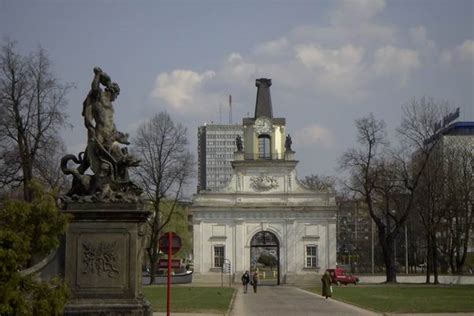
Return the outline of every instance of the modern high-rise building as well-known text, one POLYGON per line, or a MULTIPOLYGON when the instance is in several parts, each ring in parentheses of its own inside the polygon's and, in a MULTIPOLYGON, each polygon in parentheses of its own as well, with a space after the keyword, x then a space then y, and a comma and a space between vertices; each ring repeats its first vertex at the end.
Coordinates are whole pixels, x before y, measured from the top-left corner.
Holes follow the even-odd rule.
POLYGON ((236 144, 236 140, 237 136, 243 137, 243 127, 239 124, 205 124, 198 128, 198 187, 197 191, 206 190, 214 191, 224 187, 232 176, 232 169, 231 162, 234 158, 234 153, 237 149, 236 144))

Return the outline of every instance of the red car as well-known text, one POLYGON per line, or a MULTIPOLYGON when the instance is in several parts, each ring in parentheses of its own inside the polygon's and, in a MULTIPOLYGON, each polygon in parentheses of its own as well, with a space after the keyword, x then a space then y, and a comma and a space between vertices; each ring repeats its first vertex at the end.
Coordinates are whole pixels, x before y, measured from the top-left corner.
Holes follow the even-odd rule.
POLYGON ((338 285, 345 284, 343 285, 352 284, 357 285, 358 281, 359 283, 359 278, 351 275, 351 274, 346 272, 344 269, 340 268, 336 268, 334 269, 327 269, 326 271, 330 274, 332 283, 334 283, 338 285))

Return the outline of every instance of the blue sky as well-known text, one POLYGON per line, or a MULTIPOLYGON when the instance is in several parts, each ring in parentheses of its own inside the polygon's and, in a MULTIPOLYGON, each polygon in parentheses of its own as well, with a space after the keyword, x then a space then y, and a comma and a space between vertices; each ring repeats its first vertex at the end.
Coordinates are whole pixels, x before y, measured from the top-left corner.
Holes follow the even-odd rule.
POLYGON ((99 1, 1 1, 0 6, 0 35, 16 40, 21 51, 28 53, 40 45, 48 51, 56 73, 63 81, 76 83, 76 89, 70 93, 68 111, 73 128, 63 134, 71 152, 82 150, 87 140, 81 118, 82 103, 89 89, 93 67, 98 65, 120 84, 121 93, 116 103, 116 120, 118 129, 131 134, 142 121, 162 110, 167 110, 173 118, 188 127, 191 149, 195 154, 197 126, 207 122, 220 122, 219 108, 222 107, 222 122, 228 122, 227 102, 229 93, 233 96, 233 120, 238 123, 246 114, 254 111, 256 90, 255 79, 261 77, 273 78, 272 97, 275 117, 285 117, 299 162, 299 177, 314 173, 330 175, 336 173, 337 160, 343 151, 355 143, 353 120, 371 112, 387 122, 389 128, 394 129, 400 121, 402 106, 424 95, 452 103, 452 108, 461 107, 461 120, 474 120, 474 1, 448 0, 411 0, 389 1, 378 0, 344 1, 99 1))

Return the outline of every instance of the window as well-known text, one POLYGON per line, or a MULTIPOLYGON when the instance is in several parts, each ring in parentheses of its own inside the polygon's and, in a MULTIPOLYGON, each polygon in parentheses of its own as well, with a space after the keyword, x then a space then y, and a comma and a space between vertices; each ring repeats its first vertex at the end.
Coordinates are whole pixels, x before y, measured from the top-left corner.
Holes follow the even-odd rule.
POLYGON ((317 268, 317 245, 307 245, 306 248, 306 263, 305 267, 308 268, 317 268))
POLYGON ((270 137, 271 136, 265 135, 260 135, 258 138, 258 150, 259 150, 258 154, 258 158, 263 159, 271 159, 270 137))
POLYGON ((225 246, 223 245, 215 245, 214 248, 214 268, 219 268, 223 266, 225 255, 225 246))

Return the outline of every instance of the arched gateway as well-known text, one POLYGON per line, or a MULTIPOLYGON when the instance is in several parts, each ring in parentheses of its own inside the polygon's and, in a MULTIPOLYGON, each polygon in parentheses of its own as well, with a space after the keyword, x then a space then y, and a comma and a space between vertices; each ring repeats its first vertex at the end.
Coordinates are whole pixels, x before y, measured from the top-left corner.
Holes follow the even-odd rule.
POLYGON ((257 271, 260 279, 260 284, 275 285, 280 285, 280 251, 279 242, 276 236, 272 232, 266 231, 262 231, 257 233, 252 237, 250 249, 250 265, 252 273, 257 271))
MULTIPOLYGON (((238 283, 242 274, 247 270, 258 270, 263 284, 300 284, 305 283, 314 284, 317 279, 316 273, 322 274, 327 268, 334 267, 336 262, 336 212, 335 193, 328 191, 317 191, 311 190, 300 184, 297 178, 295 153, 291 148, 291 138, 287 135, 285 118, 274 117, 270 94, 271 79, 256 79, 258 90, 254 117, 243 118, 242 123, 243 136, 234 153, 232 177, 225 188, 214 190, 202 190, 194 196, 191 211, 193 215, 193 253, 194 267, 193 282, 220 282, 222 270, 231 274, 238 283), (230 262, 230 273, 227 265, 222 264, 230 262)), ((208 139, 203 139, 203 145, 209 145, 209 151, 202 147, 201 156, 225 157, 212 146, 229 142, 214 134, 208 139)), ((203 167, 217 170, 216 165, 205 165, 205 161, 201 161, 203 167)))

